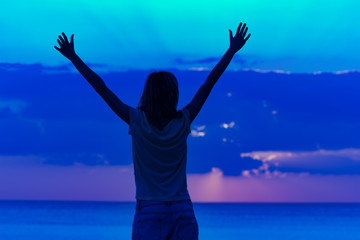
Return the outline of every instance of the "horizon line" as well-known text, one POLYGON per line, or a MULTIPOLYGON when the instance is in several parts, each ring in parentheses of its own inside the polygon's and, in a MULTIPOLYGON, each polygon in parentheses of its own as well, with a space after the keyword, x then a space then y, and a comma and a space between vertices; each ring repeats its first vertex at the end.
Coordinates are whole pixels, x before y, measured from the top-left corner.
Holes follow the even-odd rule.
MULTIPOLYGON (((342 202, 331 201, 329 202, 307 201, 299 202, 293 201, 295 202, 289 201, 275 201, 271 202, 267 201, 262 202, 262 201, 245 202, 239 201, 228 201, 224 202, 208 201, 196 201, 190 200, 194 203, 209 204, 360 204, 360 200, 359 202, 354 201, 342 202)), ((125 201, 121 200, 117 201, 111 200, 57 200, 35 199, 0 199, 0 203, 5 202, 85 202, 92 203, 90 202, 97 203, 136 203, 136 200, 132 201, 125 201)))

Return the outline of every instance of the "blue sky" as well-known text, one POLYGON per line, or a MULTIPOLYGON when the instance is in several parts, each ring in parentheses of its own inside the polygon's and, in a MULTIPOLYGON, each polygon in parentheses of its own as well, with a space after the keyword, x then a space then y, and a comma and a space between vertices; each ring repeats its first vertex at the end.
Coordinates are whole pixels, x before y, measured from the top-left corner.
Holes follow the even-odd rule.
POLYGON ((179 58, 185 61, 195 61, 211 57, 218 58, 224 53, 229 43, 228 28, 235 29, 240 21, 247 21, 252 37, 239 56, 243 61, 231 64, 230 68, 237 69, 248 68, 266 70, 281 70, 295 72, 337 71, 357 69, 360 56, 358 45, 360 34, 357 25, 360 19, 357 11, 360 7, 360 3, 354 0, 342 1, 309 0, 292 2, 283 0, 273 1, 227 1, 222 5, 213 1, 107 1, 47 1, 37 0, 31 1, 19 0, 17 1, 3 1, 0 5, 0 26, 2 30, 0 41, 0 62, 41 63, 45 65, 59 65, 67 62, 52 48, 56 41, 57 35, 63 31, 68 34, 74 33, 77 52, 88 62, 105 64, 111 69, 123 70, 132 69, 166 68, 173 67, 185 69, 192 67, 213 67, 217 62, 204 63, 180 64, 175 60, 179 58))

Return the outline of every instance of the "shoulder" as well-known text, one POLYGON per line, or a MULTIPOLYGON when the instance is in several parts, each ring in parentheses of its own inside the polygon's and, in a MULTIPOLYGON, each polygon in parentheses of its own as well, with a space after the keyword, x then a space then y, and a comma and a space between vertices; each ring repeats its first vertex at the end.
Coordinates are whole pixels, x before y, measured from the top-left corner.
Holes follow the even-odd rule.
POLYGON ((135 108, 130 107, 129 112, 130 122, 138 121, 139 118, 143 117, 144 113, 141 109, 135 108))
POLYGON ((191 121, 191 117, 189 109, 185 106, 185 107, 182 108, 181 111, 183 115, 183 117, 189 120, 190 121, 191 121))
POLYGON ((131 135, 133 134, 134 130, 134 128, 135 130, 140 123, 141 125, 142 120, 140 119, 144 118, 144 114, 145 115, 143 111, 137 108, 134 108, 130 107, 129 112, 129 129, 128 134, 131 135))

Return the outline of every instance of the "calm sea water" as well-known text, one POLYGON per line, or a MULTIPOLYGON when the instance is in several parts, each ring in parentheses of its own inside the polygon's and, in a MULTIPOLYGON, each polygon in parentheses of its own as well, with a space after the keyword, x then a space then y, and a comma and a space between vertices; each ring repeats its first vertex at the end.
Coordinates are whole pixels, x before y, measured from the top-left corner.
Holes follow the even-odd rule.
MULTIPOLYGON (((255 240, 278 239, 304 239, 308 240, 317 239, 354 239, 360 240, 360 203, 312 204, 276 203, 236 203, 232 204, 214 203, 194 203, 195 213, 199 224, 201 240, 226 239, 250 239, 255 240)), ((136 203, 94 202, 65 202, 43 201, 0 201, 0 240, 70 240, 74 239, 79 240, 102 240, 131 239, 131 227, 136 203)))

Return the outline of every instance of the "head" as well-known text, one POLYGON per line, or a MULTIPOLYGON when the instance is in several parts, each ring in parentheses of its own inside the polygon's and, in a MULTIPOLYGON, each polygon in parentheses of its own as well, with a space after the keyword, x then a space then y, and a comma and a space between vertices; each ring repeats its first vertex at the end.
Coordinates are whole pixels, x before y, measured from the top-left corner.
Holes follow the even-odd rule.
POLYGON ((177 116, 177 106, 179 97, 178 82, 176 78, 172 73, 164 71, 160 71, 158 72, 154 72, 149 75, 146 80, 142 96, 140 100, 137 108, 142 110, 152 119, 169 118, 173 118, 177 116))

